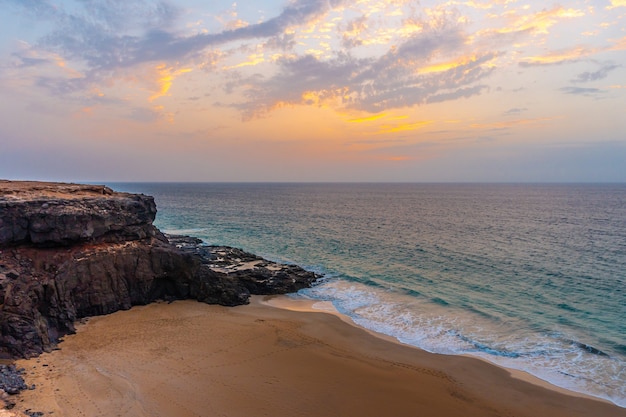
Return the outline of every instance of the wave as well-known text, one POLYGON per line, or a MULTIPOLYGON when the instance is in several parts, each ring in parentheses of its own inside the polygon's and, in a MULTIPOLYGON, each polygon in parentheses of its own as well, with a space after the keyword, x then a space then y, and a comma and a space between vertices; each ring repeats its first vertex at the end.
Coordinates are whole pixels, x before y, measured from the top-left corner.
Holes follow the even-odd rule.
POLYGON ((626 374, 626 361, 620 357, 613 357, 600 348, 557 332, 542 331, 520 322, 511 322, 482 312, 474 308, 459 308, 438 297, 425 297, 419 293, 417 297, 410 291, 385 289, 334 277, 324 281, 313 288, 300 291, 299 295, 316 300, 330 301, 340 313, 347 315, 358 325, 393 337, 402 342, 430 352, 444 354, 470 354, 508 368, 522 370, 550 383, 570 390, 597 396, 626 408, 626 388, 618 375, 626 374))

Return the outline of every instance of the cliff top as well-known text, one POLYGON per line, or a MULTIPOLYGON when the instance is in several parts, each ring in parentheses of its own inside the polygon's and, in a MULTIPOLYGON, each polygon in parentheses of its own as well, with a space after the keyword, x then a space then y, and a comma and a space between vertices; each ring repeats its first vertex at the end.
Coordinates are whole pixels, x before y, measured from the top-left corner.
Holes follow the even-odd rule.
POLYGON ((0 200, 9 200, 14 201, 19 200, 58 199, 80 199, 88 197, 97 197, 119 195, 117 196, 125 195, 125 193, 116 192, 103 185, 90 185, 66 183, 31 181, 18 181, 4 180, 0 179, 0 200))
POLYGON ((87 185, 63 183, 0 180, 0 247, 4 246, 26 244, 56 244, 69 245, 96 239, 119 242, 153 237, 159 234, 152 225, 157 211, 153 197, 140 194, 132 194, 114 191, 104 185, 87 185))

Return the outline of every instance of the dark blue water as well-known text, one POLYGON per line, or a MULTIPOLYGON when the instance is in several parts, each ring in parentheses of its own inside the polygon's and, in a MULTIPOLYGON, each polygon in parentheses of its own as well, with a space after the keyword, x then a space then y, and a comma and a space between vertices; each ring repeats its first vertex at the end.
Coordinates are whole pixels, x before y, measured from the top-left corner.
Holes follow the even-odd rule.
POLYGON ((294 262, 328 277, 318 286, 301 292, 299 296, 332 301, 339 311, 352 317, 357 324, 394 336, 402 341, 430 351, 449 354, 472 354, 510 368, 525 370, 559 386, 598 396, 626 407, 626 185, 312 184, 110 184, 114 189, 154 195, 158 207, 157 226, 166 231, 194 235, 208 243, 237 246, 275 260, 294 262))

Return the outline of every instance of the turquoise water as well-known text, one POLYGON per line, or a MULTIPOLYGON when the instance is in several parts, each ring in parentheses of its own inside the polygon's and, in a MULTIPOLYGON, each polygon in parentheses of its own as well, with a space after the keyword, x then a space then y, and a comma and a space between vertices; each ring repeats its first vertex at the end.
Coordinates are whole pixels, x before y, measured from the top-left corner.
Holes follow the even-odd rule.
POLYGON ((351 317, 357 323, 434 353, 475 355, 506 367, 527 371, 558 386, 604 398, 626 408, 626 185, 318 184, 133 184, 108 184, 114 189, 154 195, 159 211, 155 225, 165 231, 196 236, 211 244, 236 246, 274 260, 292 262, 325 275, 323 282, 313 288, 301 291, 297 296, 331 301, 339 311, 351 317))

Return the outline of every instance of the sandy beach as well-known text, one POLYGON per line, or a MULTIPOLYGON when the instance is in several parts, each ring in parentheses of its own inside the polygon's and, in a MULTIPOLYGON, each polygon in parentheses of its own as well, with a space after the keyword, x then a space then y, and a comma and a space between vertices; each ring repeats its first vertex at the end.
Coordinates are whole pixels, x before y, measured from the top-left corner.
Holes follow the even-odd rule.
POLYGON ((626 409, 604 402, 552 390, 511 377, 507 371, 474 358, 435 355, 376 336, 343 321, 335 315, 322 312, 295 311, 267 304, 262 297, 254 297, 250 305, 230 308, 187 301, 154 304, 91 319, 79 326, 77 334, 66 337, 57 350, 34 359, 18 361, 18 366, 24 367, 26 383, 37 385, 35 390, 22 392, 14 411, 38 411, 55 416, 179 416, 304 416, 549 416, 553 417, 598 416, 626 416, 626 409))

